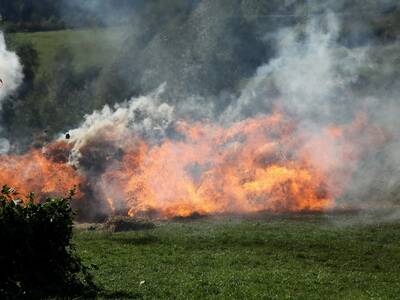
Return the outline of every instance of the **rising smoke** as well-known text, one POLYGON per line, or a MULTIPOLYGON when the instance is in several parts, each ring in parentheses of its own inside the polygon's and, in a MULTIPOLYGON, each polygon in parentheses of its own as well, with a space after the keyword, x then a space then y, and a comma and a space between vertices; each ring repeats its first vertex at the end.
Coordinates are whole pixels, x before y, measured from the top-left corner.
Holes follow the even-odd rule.
POLYGON ((95 180, 91 185, 97 198, 104 199, 102 210, 104 214, 110 207, 114 209, 127 207, 133 214, 150 208, 163 211, 163 215, 185 214, 199 210, 203 212, 245 212, 264 209, 277 211, 330 208, 348 195, 352 194, 343 205, 349 207, 358 202, 360 194, 369 187, 374 178, 364 171, 361 181, 352 178, 363 165, 362 160, 367 158, 376 161, 376 155, 395 133, 380 124, 382 120, 371 115, 371 99, 356 97, 352 91, 353 86, 357 81, 360 68, 368 63, 368 47, 347 48, 337 43, 340 26, 338 19, 329 13, 314 18, 304 26, 284 27, 274 37, 277 43, 277 56, 266 64, 259 67, 253 78, 249 79, 237 97, 229 95, 230 103, 218 114, 212 111, 219 96, 206 97, 197 95, 189 96, 175 105, 170 102, 170 95, 165 96, 167 82, 148 96, 135 98, 111 108, 107 106, 102 110, 86 116, 82 126, 71 131, 72 150, 69 162, 95 180), (325 176, 323 180, 312 183, 303 178, 290 187, 287 196, 276 192, 276 187, 296 180, 302 176, 325 176), (125 157, 130 150, 138 157, 136 163, 154 171, 137 170, 125 157), (252 179, 246 179, 240 168, 249 168, 248 172, 252 173, 271 166, 276 173, 271 170, 262 175, 248 175, 252 179), (305 204, 294 195, 296 185, 302 185, 303 193, 309 193, 305 204), (275 122, 270 120, 258 122, 258 118, 276 118, 276 111, 290 119, 290 125, 286 124, 287 120, 275 122), (86 160, 99 146, 105 149, 99 161, 86 160), (298 160, 303 164, 305 155, 309 170, 304 170, 300 167, 289 167, 298 160), (234 172, 233 179, 237 186, 218 173, 234 172), (237 160, 238 169, 227 167, 229 160, 237 160), (140 186, 146 191, 135 191, 129 184, 140 186), (249 165, 241 165, 247 158, 252 155, 249 165), (284 165, 286 170, 275 170, 273 167, 284 165), (220 191, 214 184, 227 185, 220 191), (253 160, 262 160, 265 165, 255 164, 253 160), (146 144, 146 150, 140 149, 143 140, 146 144), (181 130, 182 122, 190 129, 181 130), (195 106, 194 110, 188 112, 188 107, 195 106), (103 166, 93 169, 92 164, 103 166), (175 187, 181 180, 183 186, 175 187), (153 160, 160 160, 161 167, 153 160), (204 105, 195 105, 196 100, 204 105), (173 180, 165 178, 163 172, 173 180), (221 158, 216 153, 223 153, 221 158))
MULTIPOLYGON (((388 80, 382 73, 392 74, 393 66, 385 62, 385 70, 380 69, 381 51, 390 52, 398 46, 396 40, 383 50, 370 44, 368 26, 358 20, 358 26, 363 28, 363 38, 352 41, 353 33, 343 35, 346 17, 334 12, 343 8, 344 3, 327 6, 314 5, 310 15, 305 18, 295 17, 283 20, 235 23, 235 18, 239 16, 238 2, 192 1, 184 20, 178 18, 160 33, 142 20, 133 22, 135 28, 116 64, 106 69, 99 79, 99 86, 113 85, 118 102, 126 94, 143 94, 114 105, 109 105, 86 116, 80 126, 69 131, 71 138, 65 143, 63 135, 43 151, 57 163, 67 163, 75 169, 72 182, 80 182, 87 201, 92 201, 89 216, 121 212, 137 215, 144 213, 157 213, 162 216, 189 215, 193 213, 236 213, 266 210, 278 212, 311 210, 316 211, 342 207, 375 209, 396 207, 398 199, 391 194, 399 186, 400 160, 398 153, 398 112, 396 84, 375 88, 378 82, 388 80), (274 30, 262 31, 272 23, 274 30), (53 150, 59 144, 65 152, 53 150)), ((294 1, 285 1, 285 6, 293 14, 303 15, 310 12, 294 1)), ((97 10, 96 1, 91 1, 90 10, 97 10)), ((50 184, 45 193, 58 191, 50 184)), ((73 169, 63 172, 67 178, 73 169)), ((390 7, 389 0, 383 7, 390 7)))
MULTIPOLYGON (((14 92, 15 92, 19 85, 22 83, 23 77, 22 67, 16 54, 7 50, 4 36, 2 32, 0 32, 0 78, 2 82, 0 89, 0 111, 4 99, 14 92)), ((10 147, 10 143, 7 139, 0 137, 0 154, 8 153, 10 147)), ((0 129, 0 136, 2 133, 0 129)))

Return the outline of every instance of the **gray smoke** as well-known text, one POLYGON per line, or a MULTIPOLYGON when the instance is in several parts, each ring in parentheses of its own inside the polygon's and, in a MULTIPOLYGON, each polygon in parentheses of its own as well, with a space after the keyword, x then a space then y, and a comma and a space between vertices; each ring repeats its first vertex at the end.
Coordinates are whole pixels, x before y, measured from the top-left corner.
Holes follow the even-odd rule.
POLYGON ((69 142, 74 145, 70 159, 70 163, 78 167, 81 156, 81 150, 92 142, 105 137, 109 140, 113 141, 116 147, 121 147, 127 145, 133 136, 146 138, 148 141, 155 140, 161 140, 166 137, 166 131, 174 120, 174 109, 169 105, 160 101, 160 96, 164 91, 166 85, 162 85, 155 91, 149 95, 136 98, 130 100, 116 105, 112 108, 107 105, 101 111, 97 111, 90 115, 85 116, 85 120, 79 128, 70 131, 71 138, 69 142))
MULTIPOLYGON (((178 13, 167 11, 155 23, 140 4, 135 15, 129 22, 127 38, 116 59, 104 68, 98 82, 97 98, 106 98, 108 102, 131 99, 115 106, 109 105, 87 116, 81 126, 70 131, 74 148, 70 160, 77 168, 82 155, 81 150, 99 137, 112 135, 116 147, 123 147, 128 137, 141 136, 154 143, 160 142, 166 137, 173 137, 173 128, 179 120, 205 120, 227 125, 258 115, 269 115, 277 106, 298 123, 297 135, 305 141, 315 166, 339 177, 344 174, 351 174, 351 184, 346 184, 346 191, 338 200, 338 207, 391 208, 392 218, 398 215, 395 209, 400 202, 400 163, 398 135, 400 107, 398 103, 399 72, 396 66, 400 42, 394 38, 382 45, 374 36, 373 22, 377 22, 375 16, 385 15, 386 11, 395 9, 399 5, 393 1, 284 1, 281 6, 272 0, 266 11, 258 11, 257 1, 192 1, 181 9, 186 12, 178 17, 178 13), (334 139, 325 129, 331 126, 358 128, 334 139), (318 144, 318 137, 323 137, 329 146, 329 151, 318 144), (362 159, 350 159, 357 156, 362 159)), ((112 24, 120 12, 106 13, 96 1, 91 1, 87 7, 91 12, 101 11, 112 24)))

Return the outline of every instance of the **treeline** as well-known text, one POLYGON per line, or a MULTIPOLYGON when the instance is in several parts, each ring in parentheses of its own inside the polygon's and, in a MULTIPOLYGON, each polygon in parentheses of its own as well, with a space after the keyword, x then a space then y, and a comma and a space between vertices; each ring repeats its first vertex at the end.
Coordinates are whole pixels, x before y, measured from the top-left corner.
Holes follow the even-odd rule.
MULTIPOLYGON (((156 0, 152 1, 138 0, 42 0, 0 0, 0 22, 9 32, 22 31, 42 31, 81 27, 97 27, 131 22, 135 19, 145 15, 151 19, 156 18, 160 21, 170 17, 184 18, 198 6, 210 6, 209 0, 174 0, 164 1, 156 0)), ((329 10, 343 15, 343 19, 347 21, 360 19, 372 21, 376 27, 376 34, 385 34, 389 26, 390 36, 398 23, 400 4, 393 0, 380 1, 364 0, 347 1, 343 0, 308 1, 304 0, 286 1, 233 0, 228 2, 222 1, 217 5, 226 7, 227 12, 231 12, 231 7, 235 7, 235 12, 240 14, 248 20, 256 21, 256 19, 272 17, 275 23, 286 15, 290 17, 297 14, 301 18, 329 10)))
POLYGON ((108 17, 111 13, 120 16, 112 21, 121 23, 121 16, 124 21, 129 16, 136 7, 140 6, 141 0, 137 1, 121 0, 90 0, 86 1, 72 0, 0 0, 0 21, 8 32, 27 31, 41 31, 58 30, 68 28, 102 26, 106 26, 110 21, 108 17))
POLYGON ((7 0, 0 0, 0 13, 2 22, 7 25, 7 29, 11 31, 20 30, 29 30, 33 31, 40 30, 51 30, 53 29, 64 28, 65 26, 60 17, 60 13, 59 9, 60 1, 48 0, 35 1, 33 0, 15 0, 11 1, 7 0))

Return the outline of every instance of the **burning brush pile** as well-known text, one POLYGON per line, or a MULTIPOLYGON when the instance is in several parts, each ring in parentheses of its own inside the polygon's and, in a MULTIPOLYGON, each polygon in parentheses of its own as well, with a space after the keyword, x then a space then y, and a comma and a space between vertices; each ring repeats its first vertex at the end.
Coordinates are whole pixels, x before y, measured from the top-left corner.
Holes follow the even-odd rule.
POLYGON ((260 211, 283 212, 321 211, 335 207, 335 199, 345 190, 357 162, 363 154, 353 147, 355 138, 367 130, 379 140, 381 133, 378 129, 367 125, 365 117, 360 117, 350 124, 339 127, 327 127, 312 136, 299 132, 298 123, 277 110, 270 115, 251 118, 225 126, 209 122, 190 123, 182 121, 171 123, 161 114, 159 120, 152 119, 151 128, 157 127, 163 135, 168 129, 170 137, 159 137, 158 141, 147 139, 145 129, 131 128, 128 115, 138 113, 132 106, 125 105, 112 110, 108 108, 89 117, 81 128, 71 131, 69 140, 60 139, 46 146, 41 150, 33 150, 23 155, 9 155, 0 157, 1 171, 0 181, 8 183, 23 193, 34 191, 40 199, 46 196, 64 194, 72 187, 76 186, 78 191, 75 206, 79 208, 82 216, 92 218, 98 215, 122 214, 139 217, 162 217, 189 216, 193 214, 247 213, 260 211))

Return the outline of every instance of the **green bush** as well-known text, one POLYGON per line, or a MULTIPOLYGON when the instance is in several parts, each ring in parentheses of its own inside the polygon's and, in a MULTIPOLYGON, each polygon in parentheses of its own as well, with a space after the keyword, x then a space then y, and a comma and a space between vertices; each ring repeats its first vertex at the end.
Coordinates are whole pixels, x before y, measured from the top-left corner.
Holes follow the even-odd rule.
POLYGON ((74 253, 71 243, 73 219, 73 213, 70 206, 70 202, 73 192, 66 198, 47 199, 43 204, 33 204, 33 195, 28 195, 29 200, 26 205, 17 197, 17 193, 5 185, 0 194, 0 295, 5 298, 39 298, 51 296, 66 296, 80 294, 84 291, 94 291, 94 286, 88 270, 74 253))

